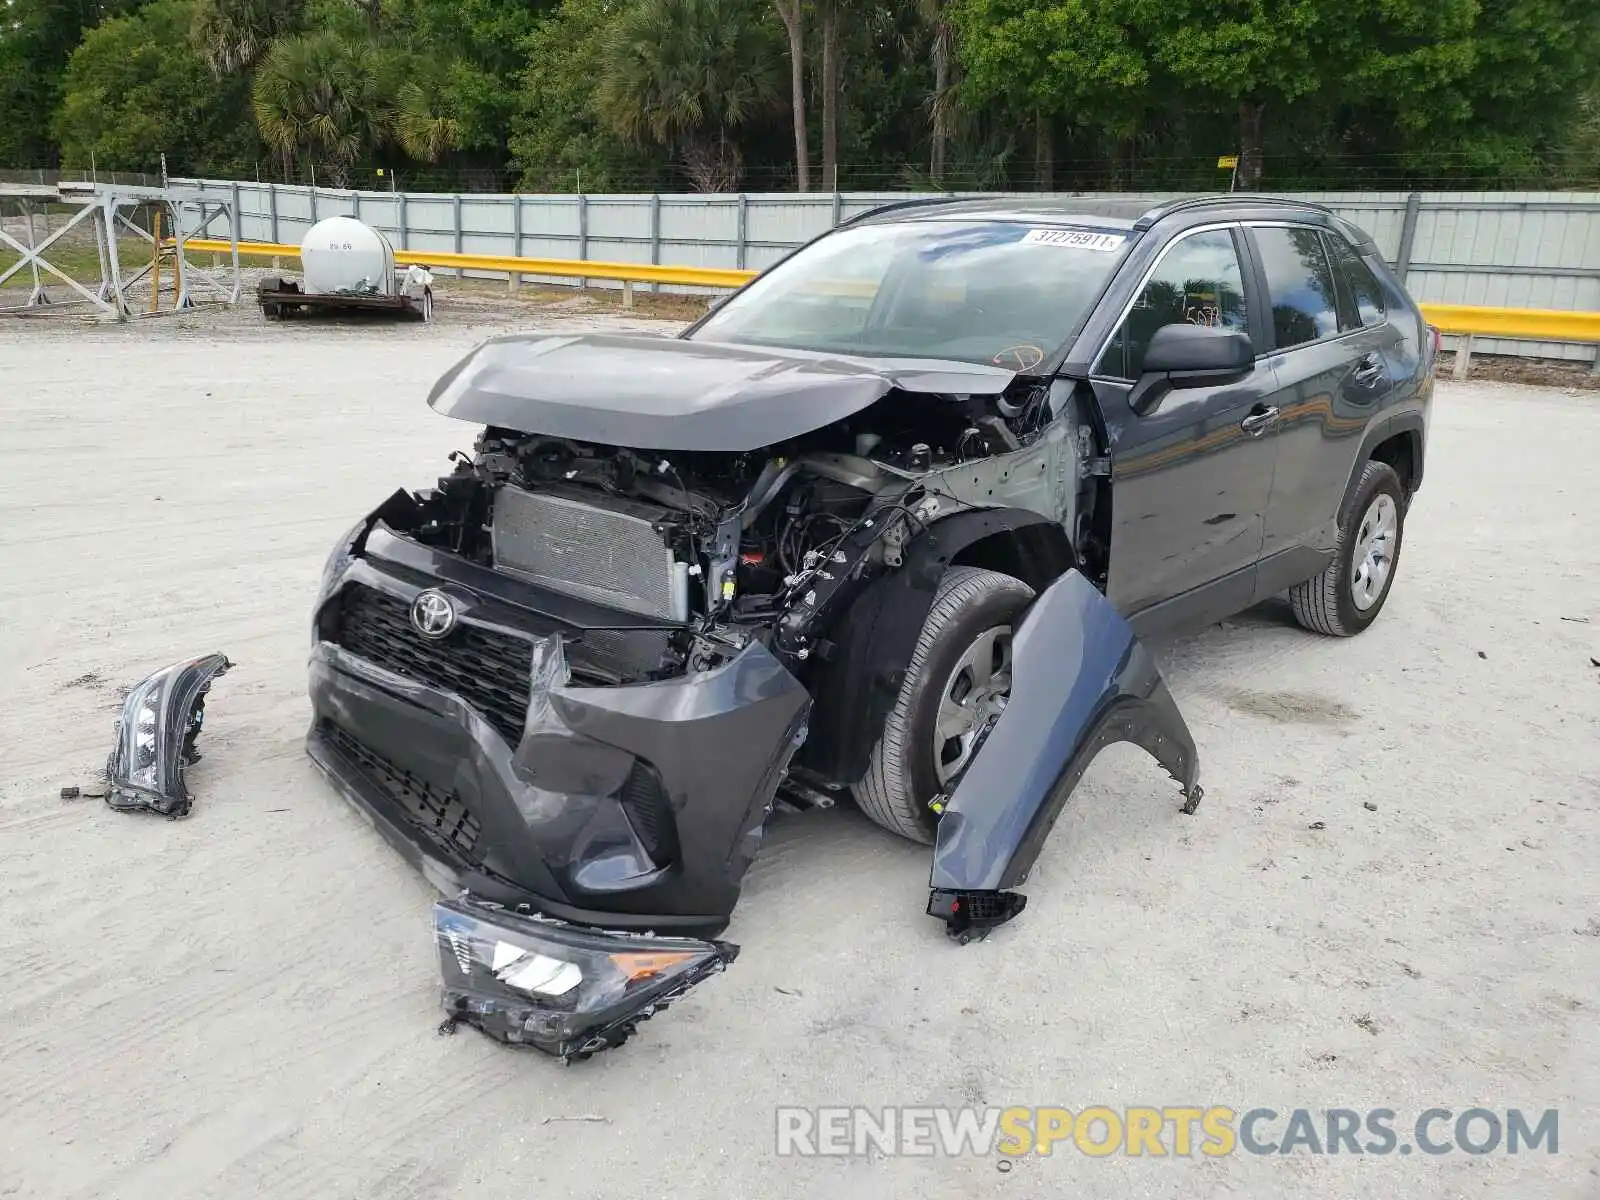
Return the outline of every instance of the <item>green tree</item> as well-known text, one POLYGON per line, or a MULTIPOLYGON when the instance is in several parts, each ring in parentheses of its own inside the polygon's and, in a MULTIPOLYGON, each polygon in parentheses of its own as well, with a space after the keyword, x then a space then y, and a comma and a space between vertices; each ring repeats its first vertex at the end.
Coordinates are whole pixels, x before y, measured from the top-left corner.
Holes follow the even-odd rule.
POLYGON ((191 34, 194 44, 217 77, 253 69, 265 54, 274 40, 298 31, 303 27, 304 0, 197 0, 191 34))
POLYGON ((194 17, 194 0, 155 0, 132 15, 111 18, 88 32, 72 55, 64 76, 62 100, 52 125, 67 166, 157 172, 164 152, 171 173, 235 172, 254 159, 256 147, 248 122, 246 85, 239 78, 217 82, 186 37, 194 17))
POLYGON ((541 21, 523 44, 527 65, 520 82, 510 141, 513 162, 525 190, 546 192, 656 190, 666 186, 666 156, 663 148, 655 144, 633 145, 614 132, 596 111, 592 102, 597 81, 607 60, 608 45, 618 13, 614 0, 566 0, 557 11, 541 21))
POLYGON ((635 0, 611 28, 606 59, 594 99, 595 109, 616 132, 634 142, 653 142, 679 152, 686 176, 698 191, 728 191, 737 185, 744 165, 737 132, 770 112, 780 91, 780 48, 766 11, 749 0, 635 0))
POLYGON ((353 41, 329 30, 276 41, 257 71, 253 86, 253 108, 262 140, 282 157, 286 170, 297 158, 310 157, 314 164, 324 165, 334 186, 347 186, 350 166, 393 137, 403 63, 379 50, 371 41, 353 41))
POLYGON ((1037 131, 1036 169, 1042 186, 1049 187, 1052 170, 1050 127, 1060 121, 1100 130, 1128 133, 1141 106, 1146 103, 1152 76, 1139 27, 1143 0, 952 0, 949 13, 963 70, 962 95, 967 104, 997 106, 1034 123, 1037 131))

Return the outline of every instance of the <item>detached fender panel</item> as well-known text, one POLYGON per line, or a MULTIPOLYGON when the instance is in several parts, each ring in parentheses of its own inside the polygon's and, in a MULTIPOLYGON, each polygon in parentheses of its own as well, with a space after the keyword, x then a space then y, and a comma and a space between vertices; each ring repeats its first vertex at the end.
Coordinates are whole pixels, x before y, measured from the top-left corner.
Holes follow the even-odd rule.
POLYGON ((964 934, 976 924, 996 925, 1020 912, 1020 899, 998 895, 1024 881, 1066 801, 1094 757, 1107 745, 1127 740, 1144 748, 1180 783, 1186 801, 1181 810, 1192 813, 1201 798, 1195 743, 1149 651, 1136 639, 1129 624, 1083 575, 1074 569, 1038 596, 1019 624, 1014 642, 1013 690, 1006 708, 990 728, 980 749, 943 803, 931 873, 930 913, 945 918, 952 933, 964 934))

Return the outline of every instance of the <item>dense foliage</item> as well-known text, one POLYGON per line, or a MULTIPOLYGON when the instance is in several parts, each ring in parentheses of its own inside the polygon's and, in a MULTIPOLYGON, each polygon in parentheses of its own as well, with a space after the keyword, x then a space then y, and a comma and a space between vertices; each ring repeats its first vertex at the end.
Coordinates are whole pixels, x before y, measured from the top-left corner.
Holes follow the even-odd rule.
POLYGON ((371 186, 379 169, 402 185, 560 190, 1007 188, 1403 187, 1600 186, 1600 4, 1576 0, 0 0, 0 165, 138 170, 226 174, 371 186), (1237 175, 1217 167, 1218 156, 1238 156, 1237 175))

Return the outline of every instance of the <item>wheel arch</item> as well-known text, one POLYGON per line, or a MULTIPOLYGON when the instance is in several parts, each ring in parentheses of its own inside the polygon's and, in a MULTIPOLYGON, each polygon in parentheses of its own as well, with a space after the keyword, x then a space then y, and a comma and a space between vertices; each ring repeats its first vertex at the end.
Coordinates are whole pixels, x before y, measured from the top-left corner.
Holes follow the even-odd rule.
POLYGON ((1424 419, 1421 412, 1408 410, 1373 426, 1366 435, 1344 490, 1343 502, 1347 503, 1358 485, 1367 461, 1381 461, 1392 467, 1401 478, 1402 487, 1408 502, 1421 486, 1424 464, 1424 419))
POLYGON ((807 738, 794 764, 829 784, 854 785, 866 774, 872 750, 903 683, 905 673, 944 572, 953 565, 977 566, 1019 578, 1039 591, 1074 564, 1070 541, 1060 526, 1038 512, 999 507, 958 513, 935 522, 904 546, 902 564, 867 585, 827 634, 832 649, 807 680, 814 700, 807 738))

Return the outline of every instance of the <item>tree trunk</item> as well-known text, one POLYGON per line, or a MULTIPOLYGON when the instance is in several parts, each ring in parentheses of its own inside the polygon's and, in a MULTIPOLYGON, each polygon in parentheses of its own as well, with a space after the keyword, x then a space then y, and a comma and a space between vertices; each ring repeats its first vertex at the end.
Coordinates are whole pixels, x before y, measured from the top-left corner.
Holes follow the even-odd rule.
POLYGON ((803 193, 809 191, 809 161, 808 134, 805 110, 804 34, 802 0, 774 0, 776 8, 787 32, 791 65, 792 113, 794 131, 797 190, 803 193))
POLYGON ((1053 189, 1054 170, 1053 137, 1049 118, 1040 112, 1036 117, 1035 167, 1036 190, 1047 192, 1053 189))
POLYGON ((822 72, 823 108, 822 123, 822 186, 829 191, 838 191, 838 116, 840 81, 839 13, 837 0, 824 0, 821 17, 823 57, 822 72))
POLYGON ((1242 101, 1239 106, 1239 152, 1235 187, 1245 192, 1259 189, 1263 173, 1262 124, 1264 103, 1252 101, 1242 101))
POLYGON ((934 24, 932 42, 932 61, 934 76, 934 92, 932 106, 930 175, 935 184, 942 183, 945 171, 950 119, 950 71, 951 29, 944 20, 942 10, 934 24))

